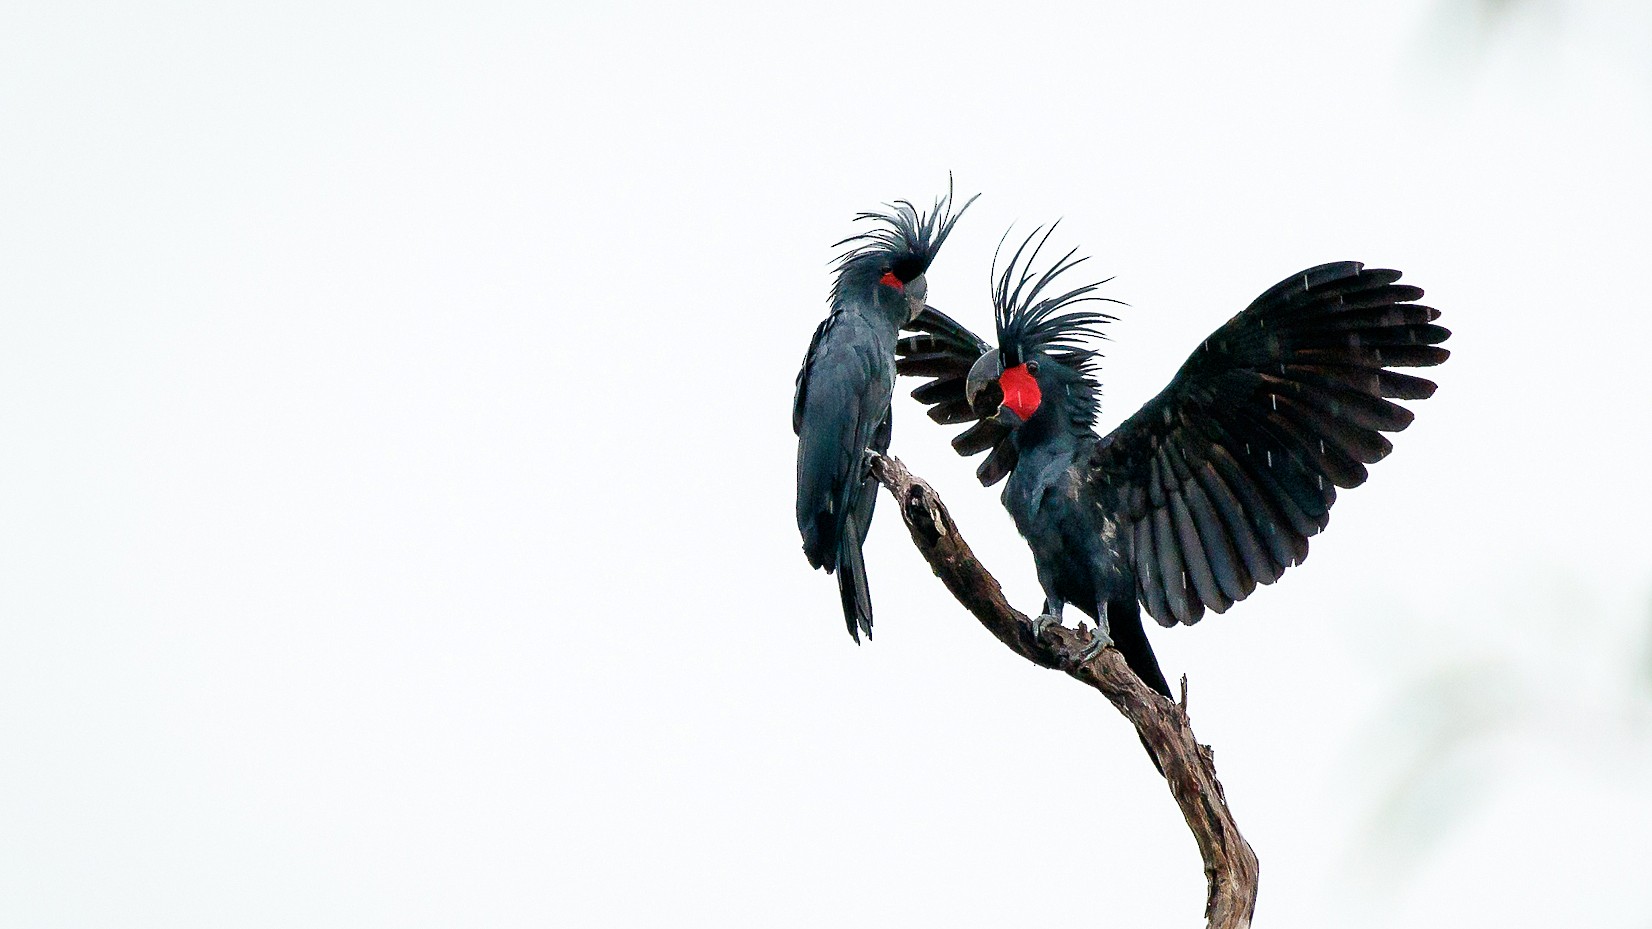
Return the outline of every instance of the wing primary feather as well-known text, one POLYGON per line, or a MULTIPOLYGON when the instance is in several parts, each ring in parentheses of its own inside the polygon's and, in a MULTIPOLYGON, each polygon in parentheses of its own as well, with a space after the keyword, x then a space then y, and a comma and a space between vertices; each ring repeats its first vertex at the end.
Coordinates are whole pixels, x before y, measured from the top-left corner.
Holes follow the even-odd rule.
POLYGON ((1305 385, 1293 388, 1281 387, 1303 403, 1320 407, 1337 419, 1367 430, 1389 432, 1401 431, 1408 427, 1416 416, 1411 411, 1388 400, 1351 391, 1343 391, 1330 387, 1317 391, 1306 389, 1305 385))
POLYGON ((1139 598, 1146 606, 1149 613, 1161 626, 1168 627, 1176 625, 1176 620, 1166 602, 1156 549, 1154 543, 1151 519, 1145 518, 1136 521, 1134 527, 1134 548, 1136 557, 1139 598))
POLYGON ((1312 480, 1314 472, 1299 456, 1307 454, 1307 450, 1299 448, 1295 437, 1284 431, 1280 423, 1264 416, 1241 408, 1230 411, 1230 417, 1243 427, 1243 435, 1249 451, 1245 458, 1249 471, 1263 487, 1275 493, 1286 515, 1303 535, 1312 535, 1319 527, 1319 518, 1329 504, 1312 480))
POLYGON ((1294 398, 1286 397, 1279 405, 1272 419, 1283 429, 1295 436, 1299 444, 1304 447, 1311 462, 1309 469, 1312 475, 1329 477, 1336 486, 1346 488, 1360 486, 1369 475, 1362 463, 1344 447, 1342 436, 1353 428, 1339 423, 1314 408, 1298 403, 1294 398))
POLYGON ((1378 370, 1377 377, 1381 396, 1388 398, 1412 400, 1430 398, 1435 392, 1438 386, 1430 380, 1399 372, 1384 370, 1378 370))
MULTIPOLYGON (((1338 408, 1335 403, 1327 404, 1314 401, 1323 399, 1310 396, 1293 397, 1286 400, 1286 413, 1297 420, 1324 444, 1323 453, 1328 455, 1334 451, 1337 467, 1348 471, 1363 484, 1364 465, 1379 461, 1392 450, 1392 444, 1377 431, 1335 418, 1338 408)), ((1339 483, 1339 486, 1349 487, 1358 485, 1339 483)))
POLYGON ((967 457, 991 448, 1007 437, 1009 430, 1003 425, 985 420, 979 420, 972 426, 952 439, 951 444, 959 454, 967 457))
POLYGON ((1200 481, 1190 473, 1182 482, 1179 495, 1192 520, 1208 571, 1219 589, 1208 595, 1201 589, 1201 597, 1216 613, 1223 613, 1234 602, 1244 598, 1245 592, 1241 577, 1245 572, 1227 529, 1218 515, 1216 506, 1208 496, 1200 481))
POLYGON ((910 395, 923 404, 935 404, 964 399, 964 377, 938 378, 914 389, 910 395))
POLYGON ((1189 581, 1189 588, 1186 594, 1189 601, 1189 623, 1197 621, 1201 614, 1195 614, 1192 608, 1193 601, 1212 606, 1220 614, 1232 603, 1223 593, 1210 565, 1205 548, 1205 543, 1183 494, 1179 490, 1170 495, 1172 522, 1189 581))
POLYGON ((1450 357, 1450 351, 1434 345, 1403 345, 1396 346, 1372 347, 1372 352, 1383 367, 1427 367, 1440 365, 1450 357))
POLYGON ((919 354, 912 354, 899 358, 897 362, 897 372, 902 375, 915 376, 928 376, 957 375, 959 371, 959 360, 956 355, 946 352, 927 352, 919 354))
POLYGON ((1018 451, 1013 442, 1006 439, 999 442, 977 468, 976 474, 982 486, 991 486, 1009 474, 1018 461, 1018 451))
POLYGON ((1225 527, 1235 556, 1234 575, 1237 587, 1233 589, 1224 588, 1234 601, 1243 600, 1256 586, 1258 576, 1271 573, 1266 570, 1268 559, 1236 496, 1210 460, 1199 463, 1195 473, 1200 487, 1225 527))
POLYGON ((1160 576, 1170 611, 1176 621, 1186 624, 1191 623, 1192 612, 1190 607, 1184 566, 1171 523, 1171 515, 1169 506, 1155 508, 1151 516, 1154 538, 1154 548, 1158 556, 1160 576))
MULTIPOLYGON (((1275 505, 1284 522, 1294 530, 1294 535, 1306 538, 1316 534, 1321 527, 1317 518, 1305 511, 1296 495, 1284 486, 1279 472, 1266 464, 1272 450, 1259 447, 1247 458, 1247 473, 1275 505)), ((1290 563, 1288 556, 1284 563, 1290 563)), ((1317 499, 1317 488, 1314 493, 1317 499)), ((1284 458, 1283 454, 1276 457, 1284 458)))
POLYGON ((977 417, 968 403, 962 398, 935 404, 928 412, 929 418, 940 424, 954 424, 974 421, 977 417))
POLYGON ((1306 293, 1309 289, 1326 286, 1329 282, 1348 279, 1358 275, 1362 267, 1361 263, 1344 261, 1325 264, 1309 268, 1275 284, 1256 298, 1247 309, 1247 313, 1279 304, 1286 300, 1288 295, 1306 293))
POLYGON ((1297 547, 1294 538, 1298 533, 1284 507, 1275 500, 1272 493, 1235 457, 1224 454, 1224 458, 1218 459, 1218 465, 1224 473, 1226 482, 1242 503, 1242 510, 1264 547, 1264 553, 1268 559, 1264 569, 1254 572, 1260 583, 1273 583, 1291 562, 1297 547))
POLYGON ((1231 432, 1224 423, 1212 417, 1198 423, 1197 427, 1211 445, 1210 456, 1221 465, 1230 485, 1244 502, 1258 532, 1268 543, 1268 549, 1275 559, 1275 574, 1281 572, 1290 562, 1297 547, 1291 536, 1317 531, 1317 527, 1280 483, 1263 444, 1265 437, 1243 438, 1231 432))
MULTIPOLYGON (((1347 301, 1315 306, 1316 314, 1305 318, 1299 325, 1319 331, 1370 331, 1394 329, 1431 323, 1440 317, 1439 311, 1426 305, 1395 301, 1405 299, 1407 295, 1391 293, 1402 289, 1395 286, 1387 293, 1359 297, 1347 301)), ((1421 296, 1421 289, 1412 288, 1416 295, 1421 296)))

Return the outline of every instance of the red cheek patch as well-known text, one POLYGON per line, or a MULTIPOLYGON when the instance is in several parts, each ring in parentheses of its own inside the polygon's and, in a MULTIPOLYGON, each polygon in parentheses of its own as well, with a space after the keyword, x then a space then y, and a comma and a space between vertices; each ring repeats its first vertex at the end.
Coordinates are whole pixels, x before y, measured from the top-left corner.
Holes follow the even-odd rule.
POLYGON ((885 272, 880 280, 880 284, 893 287, 898 291, 904 292, 904 285, 899 278, 895 276, 893 272, 885 272))
POLYGON ((1041 403, 1041 392, 1035 378, 1027 371, 1026 364, 1021 364, 1005 370, 1001 376, 999 381, 1004 397, 1003 404, 1014 412, 1024 421, 1030 420, 1041 403))

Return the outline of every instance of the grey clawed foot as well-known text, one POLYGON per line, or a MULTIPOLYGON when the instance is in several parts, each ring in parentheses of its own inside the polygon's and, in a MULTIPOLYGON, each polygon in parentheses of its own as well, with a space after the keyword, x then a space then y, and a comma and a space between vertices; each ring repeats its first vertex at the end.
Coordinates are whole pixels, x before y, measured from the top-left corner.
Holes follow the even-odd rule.
POLYGON ((1077 660, 1081 664, 1087 662, 1099 654, 1103 649, 1115 645, 1110 636, 1099 631, 1092 635, 1092 640, 1079 655, 1077 660))
POLYGON ((1045 612, 1032 621, 1034 640, 1041 638, 1044 632, 1050 625, 1054 624, 1059 625, 1061 621, 1059 617, 1045 612))

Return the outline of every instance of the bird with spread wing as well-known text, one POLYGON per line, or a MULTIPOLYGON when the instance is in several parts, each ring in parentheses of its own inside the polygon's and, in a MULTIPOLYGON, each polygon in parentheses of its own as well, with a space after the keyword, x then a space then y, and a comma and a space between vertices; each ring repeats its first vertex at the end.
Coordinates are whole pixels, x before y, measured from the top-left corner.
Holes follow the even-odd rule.
POLYGON ((1141 624, 1142 608, 1163 626, 1197 623, 1207 609, 1220 613, 1306 559, 1310 538, 1326 527, 1338 488, 1355 488, 1393 447, 1383 433, 1404 430, 1414 414, 1392 401, 1424 399, 1435 393, 1435 383, 1394 369, 1440 365, 1448 356, 1438 310, 1416 303, 1424 291, 1400 282, 1401 273, 1344 261, 1312 267, 1273 285, 1201 343, 1163 391, 1105 437, 1093 430, 1099 403, 1098 354, 1086 345, 1113 316, 1100 311, 1099 282, 1066 289, 1056 281, 1083 260, 1072 250, 1041 272, 1033 270, 1054 226, 1028 236, 995 281, 996 346, 989 345, 943 313, 926 306, 897 347, 897 373, 930 379, 912 393, 940 424, 972 424, 951 442, 965 456, 988 452, 975 473, 985 487, 1007 478, 1001 499, 1032 550, 1045 599, 1037 630, 1060 620, 1065 604, 1073 604, 1097 622, 1096 649, 1113 643, 1141 679, 1165 697, 1171 694, 1141 624))

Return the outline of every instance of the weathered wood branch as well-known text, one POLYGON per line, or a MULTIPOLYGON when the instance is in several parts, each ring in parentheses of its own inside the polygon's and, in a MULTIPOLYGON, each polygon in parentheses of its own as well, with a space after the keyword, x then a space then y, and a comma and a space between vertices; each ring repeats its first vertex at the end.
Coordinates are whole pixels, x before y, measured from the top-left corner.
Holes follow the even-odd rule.
POLYGON ((1032 619, 1009 605, 996 579, 978 562, 933 488, 911 474, 897 458, 877 456, 872 459, 872 473, 892 495, 918 549, 951 593, 997 638, 1016 653, 1042 667, 1059 670, 1101 692, 1131 722, 1156 761, 1199 847, 1209 885, 1205 914, 1209 929, 1239 929, 1250 926, 1257 892, 1258 864, 1255 854, 1237 828, 1216 775, 1211 748, 1197 743, 1185 709, 1185 677, 1180 706, 1153 691, 1131 671, 1118 651, 1108 647, 1083 663, 1078 658, 1091 641, 1090 631, 1052 625, 1035 637, 1032 619))

